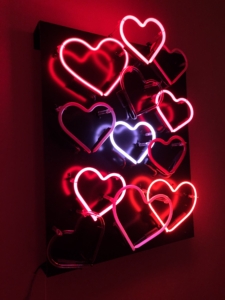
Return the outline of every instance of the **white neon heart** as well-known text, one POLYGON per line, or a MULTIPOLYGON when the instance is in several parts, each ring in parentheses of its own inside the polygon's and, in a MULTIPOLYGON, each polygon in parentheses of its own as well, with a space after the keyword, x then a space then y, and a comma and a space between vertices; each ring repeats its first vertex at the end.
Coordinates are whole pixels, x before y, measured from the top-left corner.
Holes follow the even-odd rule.
POLYGON ((188 100, 184 98, 180 98, 176 99, 175 97, 170 91, 166 90, 161 90, 156 96, 155 100, 156 106, 157 104, 156 108, 160 116, 164 122, 171 132, 176 132, 187 124, 192 120, 194 113, 193 108, 191 104, 188 100), (163 94, 167 94, 171 97, 174 102, 179 103, 186 103, 186 104, 189 109, 189 117, 184 121, 180 123, 177 127, 173 128, 169 121, 168 121, 166 117, 162 111, 160 107, 160 105, 163 94))
MULTIPOLYGON (((162 179, 156 179, 158 180, 154 180, 149 186, 147 192, 147 198, 149 202, 151 199, 150 192, 151 194, 151 189, 154 184, 158 182, 162 182, 166 184, 172 192, 172 193, 176 193, 179 189, 180 187, 184 185, 188 185, 192 188, 193 192, 192 198, 193 196, 193 202, 190 210, 186 213, 184 214, 186 215, 177 222, 175 222, 175 225, 171 227, 173 228, 168 228, 168 226, 166 226, 166 231, 169 232, 173 231, 174 230, 183 222, 188 218, 193 211, 195 207, 197 200, 197 193, 196 189, 193 184, 187 181, 184 181, 182 182, 174 189, 166 180, 162 179)), ((160 223, 161 225, 165 225, 161 218, 160 217, 154 209, 150 203, 149 205, 152 211, 153 212, 160 223)))
POLYGON ((150 64, 155 58, 158 53, 165 43, 166 35, 164 28, 160 22, 158 20, 154 18, 150 18, 146 19, 143 23, 139 21, 136 17, 129 15, 125 17, 124 17, 120 23, 120 34, 123 41, 132 52, 140 59, 147 64, 150 64), (160 43, 150 56, 150 58, 148 59, 139 52, 126 38, 124 34, 123 28, 125 23, 128 20, 132 20, 138 24, 139 26, 143 28, 144 27, 149 23, 153 23, 157 25, 160 29, 162 35, 162 39, 160 43))
POLYGON ((171 201, 168 196, 161 194, 156 195, 153 197, 148 201, 147 201, 143 192, 140 188, 134 185, 128 185, 126 186, 121 188, 116 194, 114 198, 113 205, 113 215, 118 227, 128 243, 132 250, 135 251, 135 249, 139 248, 148 242, 153 239, 161 233, 162 233, 171 220, 173 212, 172 205, 171 201), (156 231, 151 232, 153 233, 148 234, 148 236, 140 242, 134 245, 120 221, 117 214, 116 208, 117 198, 120 194, 120 193, 129 188, 136 189, 140 194, 142 199, 145 204, 149 205, 154 201, 158 199, 162 200, 162 198, 164 202, 169 204, 170 213, 165 224, 162 224, 162 227, 156 231))
MULTIPOLYGON (((146 126, 150 131, 152 140, 156 138, 156 134, 154 129, 149 123, 142 121, 143 122, 138 122, 134 127, 130 126, 130 125, 123 121, 117 121, 115 125, 114 130, 111 132, 110 137, 111 142, 114 148, 123 155, 129 160, 135 164, 141 163, 148 153, 148 148, 146 144, 146 149, 143 153, 138 160, 136 160, 120 147, 117 145, 114 139, 114 136, 113 136, 115 128, 119 125, 125 126, 128 129, 132 131, 135 131, 138 127, 142 126, 146 126)), ((153 145, 152 146, 153 148, 153 145)))
POLYGON ((69 102, 64 105, 57 108, 58 114, 58 120, 61 127, 74 141, 84 149, 87 153, 96 152, 105 141, 114 129, 116 121, 116 117, 113 108, 107 104, 103 102, 98 102, 93 105, 88 109, 81 105, 81 104, 74 102, 69 102), (109 112, 111 113, 112 117, 112 123, 111 127, 107 133, 100 139, 92 150, 88 147, 70 131, 67 129, 63 122, 62 117, 64 112, 67 108, 72 106, 77 107, 83 111, 87 113, 88 113, 92 112, 95 108, 101 106, 106 107, 109 112))
MULTIPOLYGON (((126 183, 124 179, 120 174, 116 173, 111 173, 104 177, 99 171, 91 167, 87 167, 80 170, 75 177, 74 182, 74 190, 77 197, 79 201, 85 210, 89 212, 93 212, 85 200, 80 193, 78 187, 78 183, 80 176, 84 173, 88 171, 94 172, 100 179, 100 180, 105 181, 112 177, 115 177, 121 181, 123 188, 126 184, 126 183)), ((110 204, 110 205, 100 212, 97 213, 99 214, 97 215, 102 216, 110 210, 112 209, 112 204, 110 204)), ((123 198, 126 192, 125 189, 118 198, 116 202, 117 205, 123 198)), ((97 219, 93 214, 92 217, 94 220, 98 220, 97 219)))
POLYGON ((117 78, 116 79, 105 92, 99 89, 95 86, 83 78, 69 66, 66 62, 64 58, 64 50, 67 45, 71 43, 78 43, 82 44, 87 48, 92 51, 97 51, 104 43, 111 42, 115 43, 120 46, 122 51, 123 51, 125 59, 123 68, 125 68, 128 64, 128 54, 124 49, 124 47, 122 43, 121 43, 117 40, 113 38, 106 38, 99 42, 97 46, 93 47, 83 40, 78 38, 72 38, 65 40, 61 46, 60 45, 59 54, 60 60, 65 69, 73 76, 85 86, 101 96, 108 96, 118 83, 120 79, 119 73, 117 78))

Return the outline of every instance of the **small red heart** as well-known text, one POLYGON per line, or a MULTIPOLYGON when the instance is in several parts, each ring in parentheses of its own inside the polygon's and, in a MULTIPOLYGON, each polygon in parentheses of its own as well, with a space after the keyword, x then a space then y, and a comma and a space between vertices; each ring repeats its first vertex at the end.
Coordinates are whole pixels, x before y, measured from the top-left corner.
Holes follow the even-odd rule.
MULTIPOLYGON (((120 25, 120 34, 123 41, 129 49, 137 58, 141 60, 146 64, 150 64, 154 59, 158 53, 165 43, 166 35, 163 25, 157 20, 154 18, 150 18, 146 19, 143 23, 139 21, 140 20, 135 17, 130 15, 128 15, 121 20, 120 25), (160 32, 160 42, 156 39, 152 45, 150 53, 146 57, 135 47, 129 42, 124 33, 124 26, 126 22, 131 20, 135 22, 138 26, 142 28, 146 27, 146 25, 149 25, 149 29, 151 25, 155 25, 159 28, 160 32)), ((150 41, 145 41, 148 42, 150 41)))
MULTIPOLYGON (((166 228, 166 232, 170 232, 174 230, 183 222, 188 218, 193 211, 195 207, 197 200, 197 193, 196 189, 193 184, 187 181, 182 182, 174 189, 166 180, 162 179, 157 179, 152 182, 149 186, 147 192, 147 198, 149 202, 152 197, 160 193, 166 194, 172 201, 173 205, 173 210, 174 212, 172 222, 166 228), (177 198, 178 202, 179 203, 175 204, 177 198), (186 206, 190 206, 187 210, 186 206), (191 194, 189 193, 191 189, 191 194)), ((168 212, 159 212, 159 208, 157 212, 154 208, 151 203, 149 205, 156 218, 161 226, 165 225, 164 218, 168 216, 168 212)))
POLYGON ((158 53, 157 57, 155 58, 153 62, 161 73, 168 83, 170 85, 174 84, 186 71, 188 67, 188 63, 186 55, 179 49, 177 48, 170 50, 164 45, 162 50, 158 53))
MULTIPOLYGON (((186 143, 183 138, 177 135, 173 136, 166 142, 165 140, 164 140, 160 138, 157 138, 153 140, 149 143, 148 150, 148 155, 150 160, 163 175, 168 176, 174 173, 180 165, 186 153, 186 143), (168 147, 169 146, 182 146, 182 151, 179 157, 173 165, 171 169, 172 170, 169 170, 165 168, 159 163, 157 162, 156 158, 154 158, 153 154, 153 150, 152 146, 154 143, 154 149, 157 153, 157 143, 163 144, 164 145, 168 147), (172 141, 177 140, 180 142, 178 143, 176 142, 177 145, 173 145, 172 141)), ((160 157, 161 155, 164 157, 166 155, 166 151, 164 155, 160 153, 160 157)))
POLYGON ((60 47, 59 52, 60 61, 66 70, 73 76, 82 84, 89 89, 90 89, 101 96, 108 96, 114 88, 118 83, 120 78, 119 76, 121 71, 128 65, 128 53, 124 50, 124 46, 118 40, 111 38, 106 38, 99 42, 97 46, 93 47, 89 44, 83 40, 78 38, 71 38, 64 41, 60 47), (71 60, 71 57, 67 58, 65 50, 70 46, 72 46, 74 52, 77 53, 75 60, 71 60), (116 52, 120 53, 119 54, 116 61, 119 62, 119 67, 116 65, 114 57, 116 52), (123 55, 120 54, 122 51, 123 55), (99 78, 101 78, 99 83, 99 78))

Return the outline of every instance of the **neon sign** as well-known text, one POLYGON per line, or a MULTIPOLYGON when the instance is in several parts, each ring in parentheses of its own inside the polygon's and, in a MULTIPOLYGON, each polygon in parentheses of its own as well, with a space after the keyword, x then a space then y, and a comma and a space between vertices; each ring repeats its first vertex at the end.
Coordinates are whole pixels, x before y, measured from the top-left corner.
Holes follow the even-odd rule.
POLYGON ((177 135, 170 137, 169 140, 167 142, 160 138, 157 138, 153 140, 149 143, 148 150, 148 154, 149 158, 151 161, 162 174, 168 176, 174 173, 180 165, 184 158, 187 150, 186 143, 183 138, 177 135), (175 140, 179 140, 179 142, 174 145, 175 146, 180 146, 183 148, 182 151, 181 155, 179 157, 173 165, 170 171, 165 168, 160 164, 159 164, 153 156, 152 151, 152 145, 155 143, 160 143, 166 146, 171 145, 173 146, 173 145, 172 141, 174 141, 175 140))
POLYGON ((187 124, 192 120, 194 113, 192 106, 188 100, 184 98, 180 98, 176 99, 175 97, 170 91, 166 90, 162 90, 156 95, 155 102, 157 105, 157 107, 156 108, 161 118, 164 122, 171 132, 176 132, 187 124), (189 110, 189 117, 187 118, 177 126, 174 128, 170 123, 165 115, 162 111, 160 107, 161 104, 163 100, 162 100, 164 97, 164 95, 169 95, 169 96, 175 103, 180 104, 184 104, 184 102, 189 110))
MULTIPOLYGON (((187 181, 185 181, 181 182, 175 189, 165 180, 163 179, 155 179, 149 186, 147 192, 147 198, 149 202, 153 196, 151 194, 151 189, 152 191, 154 185, 158 183, 163 183, 167 186, 168 186, 171 192, 173 193, 177 193, 178 190, 185 185, 190 187, 192 189, 193 193, 192 195, 188 195, 185 197, 190 197, 188 198, 192 199, 192 203, 191 207, 188 212, 184 212, 184 214, 179 219, 174 221, 171 227, 167 226, 166 226, 165 230, 167 231, 165 232, 171 232, 173 231, 183 222, 190 216, 194 209, 197 201, 197 192, 195 186, 191 183, 187 181)), ((165 225, 160 216, 153 207, 151 202, 149 205, 152 211, 155 215, 158 220, 162 226, 165 225)))
POLYGON ((84 45, 85 47, 91 51, 98 51, 104 43, 113 43, 118 45, 121 49, 124 55, 124 63, 123 68, 125 68, 128 64, 128 60, 129 60, 127 52, 124 50, 124 46, 118 40, 111 38, 106 38, 99 42, 97 46, 93 47, 89 44, 83 40, 78 38, 71 38, 66 40, 65 40, 60 47, 59 52, 60 61, 66 70, 80 82, 89 89, 90 89, 101 96, 108 96, 118 83, 120 79, 119 74, 117 77, 114 81, 106 91, 103 91, 92 84, 83 78, 75 71, 69 66, 65 59, 64 54, 64 53, 66 46, 72 43, 76 43, 84 45))
MULTIPOLYGON (((117 122, 116 122, 114 130, 110 135, 110 139, 112 144, 115 149, 123 155, 134 164, 138 164, 141 163, 148 153, 148 149, 145 150, 137 160, 133 158, 133 157, 120 147, 117 145, 114 139, 114 132, 117 126, 121 126, 120 125, 125 127, 131 131, 135 131, 138 127, 142 126, 146 126, 149 130, 149 132, 151 135, 152 139, 154 139, 156 138, 156 134, 154 129, 149 123, 145 122, 139 122, 133 127, 131 126, 127 123, 123 121, 119 121, 117 122)), ((147 148, 147 143, 146 146, 147 148)), ((152 145, 153 147, 153 144, 152 145)))
POLYGON ((156 195, 151 198, 151 199, 147 201, 143 192, 140 188, 134 185, 129 185, 122 187, 116 194, 114 198, 113 205, 113 213, 116 223, 120 230, 122 234, 125 238, 129 245, 132 250, 135 251, 135 249, 139 248, 144 245, 148 242, 153 239, 165 230, 166 226, 170 223, 172 217, 173 211, 172 205, 171 201, 168 196, 161 194, 156 195), (164 201, 164 202, 169 204, 169 215, 166 222, 162 226, 161 228, 155 231, 151 232, 147 234, 147 237, 144 237, 141 242, 134 244, 133 243, 127 233, 120 221, 117 214, 116 210, 117 198, 119 197, 120 193, 128 189, 134 189, 138 191, 144 203, 150 205, 153 201, 157 200, 164 201))
POLYGON ((146 64, 151 64, 154 59, 158 53, 165 43, 166 35, 164 28, 160 22, 156 19, 154 18, 150 18, 146 19, 143 23, 139 21, 136 17, 129 15, 125 17, 124 17, 120 23, 120 34, 123 41, 130 50, 141 60, 146 64), (156 42, 156 45, 153 45, 153 48, 150 53, 148 58, 147 58, 136 49, 127 39, 125 34, 124 33, 124 27, 125 23, 129 20, 135 21, 134 22, 143 29, 148 23, 152 23, 157 25, 158 26, 160 30, 161 40, 159 44, 156 42))
POLYGON ((88 153, 95 152, 98 150, 112 132, 115 126, 116 120, 115 114, 113 108, 107 104, 103 102, 98 102, 93 105, 88 109, 81 105, 81 104, 73 102, 69 102, 64 105, 57 108, 58 114, 58 120, 61 127, 70 137, 88 153), (77 107, 86 113, 88 113, 92 112, 95 108, 101 106, 106 107, 108 111, 107 112, 111 114, 112 118, 112 123, 111 127, 108 131, 97 143, 92 150, 88 147, 79 139, 64 125, 62 117, 65 110, 70 107, 77 107))
MULTIPOLYGON (((117 173, 113 173, 109 174, 106 176, 102 176, 102 175, 99 171, 94 168, 90 167, 86 167, 79 171, 75 177, 74 182, 74 190, 77 197, 79 201, 82 206, 86 211, 91 212, 92 210, 89 206, 85 200, 82 196, 79 190, 78 186, 78 182, 82 174, 83 174, 86 172, 92 172, 96 174, 102 181, 106 181, 110 178, 120 179, 118 180, 120 180, 123 187, 127 184, 126 183, 124 179, 121 175, 117 173)), ((98 213, 99 216, 102 216, 110 210, 112 209, 112 204, 111 204, 106 207, 106 208, 99 212, 98 213)), ((126 192, 125 189, 118 198, 116 202, 117 205, 123 198, 126 192)), ((105 195, 106 196, 102 196, 106 199, 110 199, 109 196, 105 195)), ((95 220, 96 220, 96 217, 94 216, 91 217, 95 220)))

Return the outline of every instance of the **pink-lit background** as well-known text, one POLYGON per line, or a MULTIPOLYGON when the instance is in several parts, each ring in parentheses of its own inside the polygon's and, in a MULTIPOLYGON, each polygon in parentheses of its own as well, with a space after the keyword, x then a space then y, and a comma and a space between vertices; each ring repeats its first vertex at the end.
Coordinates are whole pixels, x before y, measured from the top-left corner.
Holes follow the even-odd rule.
MULTIPOLYGON (((166 45, 171 49, 177 47, 182 49, 188 58, 187 83, 188 98, 193 105, 195 112, 194 118, 189 126, 190 132, 191 174, 199 196, 194 214, 195 238, 186 240, 97 265, 86 269, 74 271, 49 278, 40 270, 36 276, 30 296, 30 300, 93 299, 122 300, 201 299, 225 299, 225 261, 224 257, 225 239, 224 160, 225 147, 223 142, 225 123, 224 113, 225 105, 224 89, 225 49, 224 33, 225 23, 225 5, 222 0, 207 1, 181 0, 113 0, 109 1, 37 0, 2 0, 0 8, 0 50, 1 64, 0 87, 1 102, 0 131, 1 186, 0 199, 0 252, 1 256, 0 271, 0 300, 23 300, 28 293, 34 271, 45 259, 45 227, 42 137, 40 52, 33 50, 33 32, 38 21, 41 20, 82 30, 107 35, 112 32, 121 18, 128 14, 133 14, 142 21, 151 16, 161 21, 166 30, 167 36, 166 45)), ((136 42, 142 42, 141 38, 136 42)))

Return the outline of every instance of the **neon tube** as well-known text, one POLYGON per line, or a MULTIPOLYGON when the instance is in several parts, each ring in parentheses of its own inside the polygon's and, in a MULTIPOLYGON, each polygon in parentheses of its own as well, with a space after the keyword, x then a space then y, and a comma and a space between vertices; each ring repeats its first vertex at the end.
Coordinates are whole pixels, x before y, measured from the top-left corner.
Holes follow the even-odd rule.
POLYGON ((164 122, 171 132, 176 132, 187 124, 192 120, 194 114, 192 105, 190 103, 187 99, 183 98, 180 98, 176 99, 175 97, 170 91, 166 90, 162 90, 156 95, 155 102, 157 104, 156 108, 160 116, 164 122), (174 129, 167 119, 160 108, 161 97, 163 94, 167 94, 171 97, 174 102, 179 103, 186 103, 186 104, 189 109, 189 117, 184 121, 176 127, 174 129))
POLYGON ((97 151, 109 136, 113 130, 115 126, 116 121, 116 117, 113 108, 107 104, 103 102, 98 102, 93 105, 88 109, 81 105, 81 104, 74 102, 69 102, 64 105, 57 108, 58 114, 58 120, 61 127, 72 139, 88 153, 95 152, 97 151), (88 147, 79 139, 71 132, 67 129, 63 122, 62 117, 64 112, 67 108, 72 106, 77 107, 86 113, 90 113, 91 112, 97 107, 101 106, 106 107, 111 114, 112 116, 112 124, 110 129, 98 142, 92 150, 88 147))
MULTIPOLYGON (((151 194, 151 189, 154 184, 158 182, 162 182, 166 184, 174 194, 182 185, 188 185, 192 188, 193 192, 193 203, 191 208, 188 213, 185 213, 184 217, 181 218, 172 228, 168 228, 168 226, 165 227, 166 232, 171 232, 176 229, 179 225, 187 219, 193 211, 195 207, 197 200, 197 192, 193 184, 187 181, 184 181, 182 182, 174 189, 166 180, 162 179, 156 179, 158 180, 154 180, 149 186, 147 192, 147 198, 149 202, 151 199, 150 192, 151 194)), ((160 217, 154 209, 150 203, 149 205, 152 211, 155 215, 158 220, 162 226, 165 225, 163 221, 162 221, 160 217)))
POLYGON ((186 71, 188 67, 188 61, 186 56, 183 51, 177 48, 173 49, 174 50, 169 50, 169 48, 164 45, 163 48, 164 50, 170 54, 177 53, 178 53, 183 56, 184 60, 184 68, 179 72, 175 78, 171 79, 164 70, 163 67, 164 66, 161 66, 156 57, 153 62, 162 74, 169 84, 170 85, 174 84, 186 71))
MULTIPOLYGON (((117 145, 114 139, 113 132, 114 134, 114 129, 111 134, 110 135, 110 139, 113 146, 117 151, 123 155, 129 160, 133 163, 136 164, 141 163, 148 153, 148 148, 145 150, 138 160, 136 160, 125 151, 117 145)), ((140 126, 146 126, 150 131, 152 135, 152 139, 154 139, 156 138, 156 134, 154 128, 148 123, 143 121, 138 123, 133 127, 131 126, 127 123, 123 121, 117 121, 114 128, 115 130, 116 126, 120 125, 124 126, 128 129, 132 131, 134 131, 140 126)))
POLYGON ((104 92, 93 85, 80 76, 72 69, 69 66, 66 62, 64 58, 64 50, 67 45, 71 43, 79 43, 83 45, 92 51, 97 51, 104 43, 111 42, 115 43, 120 46, 125 56, 125 60, 123 68, 125 68, 128 64, 128 54, 125 50, 123 44, 121 43, 117 40, 113 38, 106 38, 99 42, 99 44, 95 47, 93 47, 83 40, 78 38, 72 38, 65 40, 60 47, 59 52, 59 57, 62 64, 66 70, 80 82, 85 86, 94 92, 100 95, 101 96, 108 96, 118 83, 120 79, 119 75, 116 79, 107 90, 107 91, 104 92))
POLYGON ((180 165, 183 160, 187 150, 186 143, 183 139, 183 138, 177 135, 173 136, 166 142, 165 140, 164 140, 160 138, 155 138, 157 139, 152 140, 148 146, 148 155, 150 160, 156 167, 162 173, 167 176, 168 176, 174 173, 180 165), (152 144, 159 142, 160 143, 164 145, 170 145, 173 140, 179 140, 180 142, 180 144, 183 148, 182 154, 181 155, 174 165, 170 171, 169 171, 166 169, 155 160, 152 154, 152 144))
POLYGON ((160 22, 157 19, 153 18, 149 18, 144 21, 144 23, 140 22, 137 18, 131 15, 128 15, 121 20, 120 25, 120 34, 123 41, 130 50, 141 60, 146 64, 150 64, 155 58, 158 53, 165 43, 166 35, 164 28, 160 22), (139 52, 126 38, 124 34, 124 29, 123 31, 124 25, 127 20, 132 20, 138 24, 138 26, 142 27, 142 28, 146 26, 148 23, 152 23, 156 24, 159 28, 161 32, 162 36, 162 39, 159 45, 158 46, 152 54, 149 59, 148 59, 139 52))
MULTIPOLYGON (((80 193, 78 187, 78 183, 80 176, 84 173, 88 171, 94 172, 100 179, 100 180, 105 181, 112 177, 114 177, 118 179, 120 179, 121 182, 123 187, 127 184, 126 183, 124 179, 120 174, 116 173, 111 173, 104 177, 102 175, 99 171, 94 168, 90 167, 86 167, 79 171, 75 177, 74 182, 74 190, 77 197, 80 203, 85 210, 89 212, 92 212, 91 208, 89 206, 85 200, 80 193)), ((99 214, 97 215, 102 216, 110 210, 112 209, 112 204, 109 205, 109 206, 104 209, 100 212, 97 213, 99 214)), ((118 198, 116 202, 116 205, 122 200, 126 192, 125 189, 118 198)), ((96 221, 96 218, 93 214, 92 218, 96 221)))
POLYGON ((166 226, 168 225, 171 220, 173 212, 171 200, 170 201, 169 197, 163 194, 155 195, 155 196, 150 199, 152 200, 147 201, 143 192, 140 188, 134 185, 128 185, 123 187, 116 193, 116 194, 114 198, 113 205, 113 212, 114 218, 118 227, 128 243, 130 247, 134 252, 136 250, 135 249, 139 248, 148 242, 153 239, 165 230, 166 226), (162 227, 158 230, 149 235, 144 239, 140 242, 134 245, 120 221, 117 214, 116 209, 117 199, 121 192, 129 188, 135 189, 139 192, 144 203, 149 205, 154 201, 160 198, 161 199, 163 198, 165 202, 169 204, 170 212, 168 217, 166 223, 162 225, 162 227))

